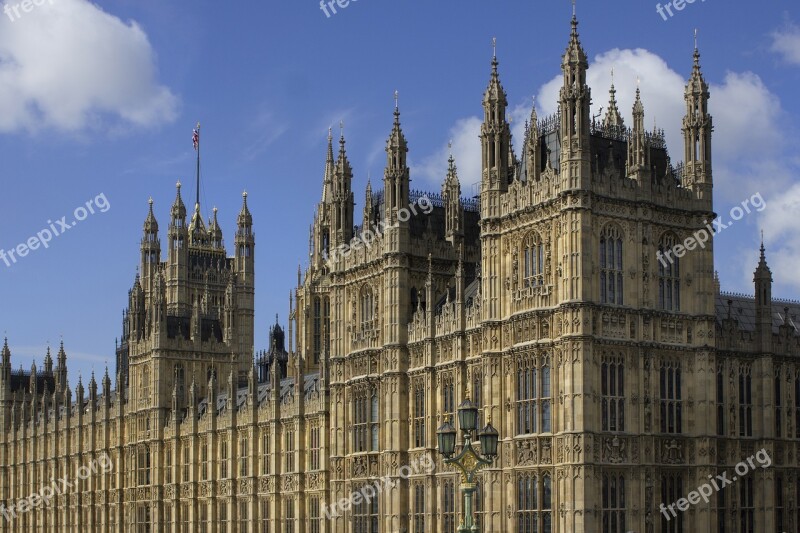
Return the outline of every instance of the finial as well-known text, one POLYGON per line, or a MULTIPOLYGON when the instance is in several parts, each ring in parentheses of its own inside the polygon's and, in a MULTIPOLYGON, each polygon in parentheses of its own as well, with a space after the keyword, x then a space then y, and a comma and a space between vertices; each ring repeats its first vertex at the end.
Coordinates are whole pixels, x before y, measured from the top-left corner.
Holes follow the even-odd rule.
POLYGON ((611 82, 612 88, 614 85, 614 67, 612 67, 611 70, 611 82))
POLYGON ((176 186, 176 187, 179 191, 181 188, 181 182, 179 181, 177 181, 176 186))
POLYGON ((449 156, 452 157, 452 147, 453 143, 452 139, 448 141, 448 146, 449 156))
POLYGON ((696 52, 698 49, 698 30, 696 27, 694 30, 694 48, 696 52))
POLYGON ((492 39, 493 55, 493 59, 496 59, 497 56, 496 51, 497 41, 496 37, 493 37, 492 39))
POLYGON ((218 211, 218 207, 217 209, 215 205, 212 210, 215 216, 216 216, 216 215, 218 211))
POLYGON ((332 127, 329 127, 328 132, 328 140, 329 142, 332 141, 332 127))
POLYGON ((573 12, 573 17, 576 17, 576 0, 572 0, 573 12))
POLYGON ((244 200, 245 198, 245 201, 248 195, 247 191, 245 191, 247 190, 243 191, 242 196, 244 200))
POLYGON ((148 203, 151 208, 154 202, 152 196, 150 196, 148 200, 148 203))
POLYGON ((394 91, 395 109, 399 109, 399 91, 397 90, 394 91))
POLYGON ((641 81, 639 76, 637 76, 637 90, 640 86, 641 81))
POLYGON ((340 132, 342 139, 344 136, 344 121, 342 120, 340 120, 340 132))

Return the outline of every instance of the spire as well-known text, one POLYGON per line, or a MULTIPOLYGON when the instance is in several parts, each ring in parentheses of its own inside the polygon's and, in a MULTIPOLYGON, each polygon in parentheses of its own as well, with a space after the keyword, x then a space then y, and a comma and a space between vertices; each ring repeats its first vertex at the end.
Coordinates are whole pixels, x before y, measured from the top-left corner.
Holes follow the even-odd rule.
POLYGON ((243 201, 241 209, 237 219, 237 223, 240 228, 243 227, 252 226, 252 216, 250 212, 248 207, 247 200, 248 195, 247 191, 243 191, 242 195, 243 201))
POLYGON ((712 185, 712 143, 713 121, 708 111, 708 102, 710 98, 709 88, 703 76, 700 64, 700 54, 697 46, 695 33, 695 47, 693 57, 693 69, 685 89, 686 114, 683 120, 683 127, 685 151, 684 187, 695 189, 698 195, 710 201, 712 185))
POLYGON ((640 88, 638 86, 639 81, 637 79, 637 87, 632 111, 633 121, 633 125, 628 146, 628 152, 627 171, 629 175, 635 174, 649 168, 649 150, 647 136, 644 122, 645 116, 644 107, 641 98, 640 88))
MULTIPOLYGON (((387 152, 395 152, 399 154, 403 154, 407 152, 407 143, 401 128, 399 105, 399 94, 396 90, 394 94, 395 100, 394 116, 393 127, 390 136, 387 142, 387 152)), ((401 168, 398 166, 406 160, 403 156, 402 161, 397 161, 398 165, 394 168, 401 168)))
POLYGON ((493 52, 493 56, 491 64, 491 71, 490 80, 486 91, 484 95, 484 108, 488 104, 494 103, 502 108, 503 114, 493 117, 496 121, 504 120, 505 114, 505 109, 507 105, 507 97, 500 80, 498 68, 499 64, 496 52, 496 38, 492 38, 493 52))
POLYGON ((457 237, 463 236, 463 209, 461 203, 461 188, 454 159, 451 152, 448 161, 448 171, 442 187, 442 196, 445 206, 445 238, 455 245, 457 237))
POLYGON ((143 226, 143 230, 145 237, 152 235, 157 236, 159 230, 158 223, 154 215, 153 206, 153 199, 151 196, 148 200, 149 210, 143 226))
POLYGON ((213 217, 210 222, 208 232, 209 237, 212 247, 219 249, 223 248, 223 236, 221 228, 218 222, 218 209, 215 207, 213 207, 213 217))
POLYGON ((48 344, 44 361, 44 372, 47 374, 51 374, 53 369, 53 360, 51 354, 50 346, 48 344))
POLYGON ((763 240, 763 231, 762 234, 762 238, 760 248, 760 259, 754 274, 754 278, 772 281, 771 271, 767 264, 765 256, 765 248, 763 240))
POLYGON ((333 183, 335 168, 333 149, 333 143, 332 128, 328 129, 326 162, 324 176, 322 196, 322 204, 326 203, 330 201, 331 190, 333 183))
POLYGON ((398 221, 397 217, 400 210, 408 205, 409 201, 410 186, 409 169, 407 165, 407 159, 408 147, 406 139, 402 131, 400 120, 399 101, 399 94, 396 90, 394 94, 395 102, 393 114, 393 126, 385 149, 387 156, 387 161, 384 176, 384 191, 385 219, 392 224, 399 222, 403 223, 407 221, 398 221))
POLYGON ((171 224, 174 226, 180 227, 179 223, 185 223, 186 215, 186 209, 181 196, 181 183, 179 180, 176 184, 176 197, 171 209, 171 224))
POLYGON ((7 337, 4 337, 4 342, 2 350, 2 364, 10 370, 10 359, 11 355, 8 343, 7 337))
POLYGON ((617 106, 616 96, 616 91, 614 83, 614 71, 612 68, 611 73, 612 81, 609 93, 610 96, 608 109, 603 122, 603 126, 607 128, 613 127, 620 128, 624 127, 624 121, 617 106))
POLYGON ((571 22, 571 29, 570 40, 563 59, 563 66, 566 67, 570 65, 575 66, 581 66, 585 69, 588 68, 588 60, 579 38, 578 27, 578 21, 574 4, 573 5, 573 14, 571 22))
POLYGON ((491 66, 491 73, 489 83, 483 99, 484 119, 481 128, 482 154, 481 201, 482 217, 487 218, 498 215, 497 209, 500 204, 498 195, 506 192, 513 168, 509 167, 510 160, 511 138, 510 127, 506 119, 507 97, 500 81, 498 70, 498 61, 496 53, 496 39, 492 39, 493 55, 491 66))
POLYGON ((196 203, 189 227, 189 232, 192 244, 202 245, 206 243, 206 238, 208 234, 204 224, 200 210, 200 204, 196 203))
POLYGON ((771 295, 772 275, 765 258, 765 250, 762 232, 762 242, 760 248, 760 257, 758 265, 754 273, 754 279, 756 315, 755 319, 756 325, 756 337, 761 351, 767 352, 772 350, 772 302, 771 295))

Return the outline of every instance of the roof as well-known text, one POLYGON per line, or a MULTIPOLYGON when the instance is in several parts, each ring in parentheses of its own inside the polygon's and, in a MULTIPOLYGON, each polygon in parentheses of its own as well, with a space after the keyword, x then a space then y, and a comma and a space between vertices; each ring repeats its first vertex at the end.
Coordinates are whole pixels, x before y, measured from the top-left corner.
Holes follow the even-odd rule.
MULTIPOLYGON (((723 292, 716 297, 716 314, 717 324, 721 326, 723 320, 728 318, 730 311, 730 317, 737 320, 739 329, 745 331, 755 331, 755 297, 747 295, 723 292)), ((795 336, 799 334, 797 324, 800 319, 800 302, 787 300, 772 299, 772 327, 773 333, 779 333, 779 326, 784 324, 788 313, 788 323, 794 331, 795 336)))

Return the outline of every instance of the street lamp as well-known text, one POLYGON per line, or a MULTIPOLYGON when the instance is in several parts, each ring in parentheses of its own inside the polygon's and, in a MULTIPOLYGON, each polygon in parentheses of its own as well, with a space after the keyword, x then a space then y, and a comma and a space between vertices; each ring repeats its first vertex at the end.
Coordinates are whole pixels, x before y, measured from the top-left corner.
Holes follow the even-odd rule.
POLYGON ((460 453, 454 457, 457 431, 447 419, 437 431, 438 450, 443 455, 445 464, 454 464, 461 472, 461 490, 463 494, 464 508, 464 517, 457 533, 478 533, 478 526, 474 524, 472 508, 472 498, 476 490, 475 475, 483 468, 491 464, 497 456, 499 433, 489 422, 477 435, 480 445, 481 453, 476 452, 472 445, 474 438, 473 433, 477 431, 478 407, 467 398, 458 406, 458 419, 464 442, 460 453))

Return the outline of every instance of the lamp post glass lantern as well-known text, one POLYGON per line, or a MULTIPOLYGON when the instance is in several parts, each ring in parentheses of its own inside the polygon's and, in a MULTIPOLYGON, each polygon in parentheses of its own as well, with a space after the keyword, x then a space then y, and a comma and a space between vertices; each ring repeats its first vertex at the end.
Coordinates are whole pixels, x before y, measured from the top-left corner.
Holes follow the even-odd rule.
POLYGON ((458 422, 462 433, 463 443, 460 451, 454 458, 457 431, 447 419, 437 431, 437 439, 440 453, 444 456, 444 463, 455 465, 461 472, 461 488, 464 504, 464 519, 458 530, 459 533, 479 533, 478 527, 474 522, 472 507, 472 498, 477 488, 475 477, 480 470, 493 463, 498 451, 499 433, 489 422, 477 435, 480 445, 480 454, 474 449, 473 444, 477 430, 478 407, 467 398, 458 406, 458 422))

